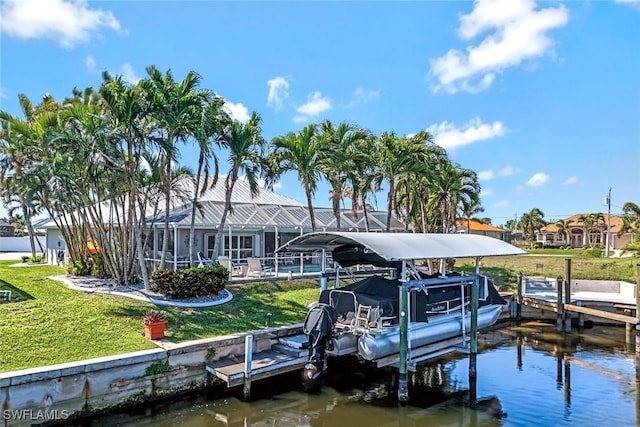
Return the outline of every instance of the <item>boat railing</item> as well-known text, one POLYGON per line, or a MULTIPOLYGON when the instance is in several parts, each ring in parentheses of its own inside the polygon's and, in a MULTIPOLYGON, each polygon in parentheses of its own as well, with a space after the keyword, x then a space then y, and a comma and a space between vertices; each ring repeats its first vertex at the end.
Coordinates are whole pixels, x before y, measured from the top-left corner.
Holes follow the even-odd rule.
MULTIPOLYGON (((434 315, 449 314, 453 312, 461 310, 461 302, 462 298, 453 298, 455 299, 446 300, 436 303, 428 304, 426 311, 427 315, 434 315)), ((469 298, 465 298, 464 307, 465 309, 470 303, 469 298)))

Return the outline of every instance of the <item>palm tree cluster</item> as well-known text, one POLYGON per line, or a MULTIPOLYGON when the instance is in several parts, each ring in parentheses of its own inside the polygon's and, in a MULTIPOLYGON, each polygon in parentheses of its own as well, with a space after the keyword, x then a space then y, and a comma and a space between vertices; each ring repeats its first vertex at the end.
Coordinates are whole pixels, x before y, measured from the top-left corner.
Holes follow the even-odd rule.
MULTIPOLYGON (((459 215, 469 216, 480 211, 480 187, 476 173, 451 162, 445 150, 434 144, 432 136, 427 130, 402 137, 389 131, 377 136, 367 129, 345 122, 335 125, 328 121, 275 137, 268 143, 262 135, 261 118, 255 111, 245 123, 231 117, 221 97, 211 90, 201 87, 201 76, 191 70, 181 81, 175 80, 170 70, 164 73, 150 65, 146 77, 135 84, 127 84, 122 78, 104 73, 100 88, 74 89, 71 96, 59 102, 47 95, 35 107, 24 94, 19 97, 24 118, 0 111, 0 198, 5 206, 19 206, 30 236, 34 235, 31 217, 45 211, 61 231, 71 261, 81 268, 93 262, 87 250, 87 239, 98 243, 106 273, 120 283, 130 283, 141 278, 148 286, 148 273, 144 259, 148 248, 150 220, 164 226, 160 264, 162 268, 169 243, 170 212, 176 197, 191 203, 190 259, 194 262, 194 223, 200 207, 199 197, 218 182, 220 156, 227 155, 228 172, 224 179, 225 203, 219 230, 223 230, 227 216, 233 209, 231 201, 235 183, 243 175, 255 196, 261 178, 269 189, 287 172, 296 172, 306 195, 312 228, 316 228, 312 202, 321 181, 326 181, 331 188, 329 197, 339 230, 341 205, 349 197, 353 213, 362 212, 365 222, 375 196, 386 185, 387 231, 393 212, 409 227, 421 232, 450 231, 459 215), (176 167, 180 160, 180 149, 189 145, 198 148, 197 171, 176 167)), ((218 254, 222 233, 217 233, 213 253, 218 254)))

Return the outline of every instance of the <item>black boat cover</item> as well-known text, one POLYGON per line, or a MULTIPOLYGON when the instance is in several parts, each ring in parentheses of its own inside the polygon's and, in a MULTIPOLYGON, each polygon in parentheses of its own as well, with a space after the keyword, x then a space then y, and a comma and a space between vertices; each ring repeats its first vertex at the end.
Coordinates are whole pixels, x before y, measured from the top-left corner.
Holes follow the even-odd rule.
MULTIPOLYGON (((325 304, 333 306, 337 312, 338 318, 342 320, 346 319, 356 311, 357 307, 355 303, 369 306, 377 311, 378 315, 382 317, 399 317, 399 291, 400 281, 388 279, 375 275, 341 288, 336 292, 327 289, 320 294, 319 302, 325 304)), ((444 288, 430 288, 426 286, 426 292, 411 292, 412 321, 427 321, 428 311, 432 313, 445 309, 444 302, 449 301, 452 308, 460 304, 461 290, 459 286, 455 286, 444 288), (426 310, 418 310, 417 307, 425 307, 426 310)), ((505 300, 501 298, 492 282, 488 279, 488 294, 486 298, 479 300, 479 306, 496 304, 501 305, 506 304, 505 300)), ((423 279, 438 277, 437 275, 432 276, 422 275, 423 279)), ((459 273, 450 273, 449 276, 459 276, 459 273)), ((464 298, 469 299, 468 291, 464 298)))

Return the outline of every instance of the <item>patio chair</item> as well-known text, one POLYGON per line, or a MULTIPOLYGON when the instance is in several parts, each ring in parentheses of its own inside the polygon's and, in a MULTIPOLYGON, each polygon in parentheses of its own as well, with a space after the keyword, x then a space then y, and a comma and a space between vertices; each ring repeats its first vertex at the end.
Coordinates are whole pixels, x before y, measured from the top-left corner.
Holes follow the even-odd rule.
POLYGON ((202 252, 198 251, 197 253, 197 257, 199 262, 198 267, 202 267, 206 266, 214 264, 213 263, 213 261, 209 258, 203 255, 202 252))
POLYGON ((221 266, 223 266, 228 270, 230 271, 232 276, 242 276, 242 267, 240 266, 235 265, 229 257, 225 256, 221 256, 217 258, 221 266))
POLYGON ((252 276, 264 277, 266 275, 271 273, 272 271, 271 267, 267 266, 263 266, 260 261, 260 259, 253 257, 247 258, 248 265, 247 276, 251 275, 252 276))

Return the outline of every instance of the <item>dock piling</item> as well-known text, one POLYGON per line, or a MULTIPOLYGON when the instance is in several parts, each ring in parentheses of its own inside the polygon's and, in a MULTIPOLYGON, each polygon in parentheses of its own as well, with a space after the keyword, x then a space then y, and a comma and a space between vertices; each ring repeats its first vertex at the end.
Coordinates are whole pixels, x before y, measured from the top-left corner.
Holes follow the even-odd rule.
POLYGON ((243 395, 245 398, 249 398, 251 393, 251 377, 252 367, 253 345, 253 335, 250 334, 245 337, 245 360, 243 388, 243 395))
POLYGON ((636 353, 640 353, 640 264, 636 264, 636 319, 638 320, 636 323, 636 353))
POLYGON ((524 291, 523 287, 524 285, 522 272, 518 272, 517 276, 517 299, 516 316, 516 320, 519 321, 521 320, 522 306, 524 291))
POLYGON ((477 355, 478 333, 478 316, 479 294, 479 278, 477 275, 471 286, 471 319, 470 342, 469 380, 470 388, 470 401, 472 405, 475 405, 477 398, 477 392, 476 388, 477 380, 477 355))
MULTIPOLYGON (((565 304, 571 304, 571 258, 565 258, 565 279, 564 284, 565 288, 564 293, 564 298, 565 304)), ((564 310, 564 332, 571 332, 571 314, 569 310, 564 310)))
POLYGON ((564 317, 563 292, 563 280, 562 276, 558 276, 556 280, 557 296, 557 328, 558 332, 562 332, 564 328, 563 329, 564 317))

